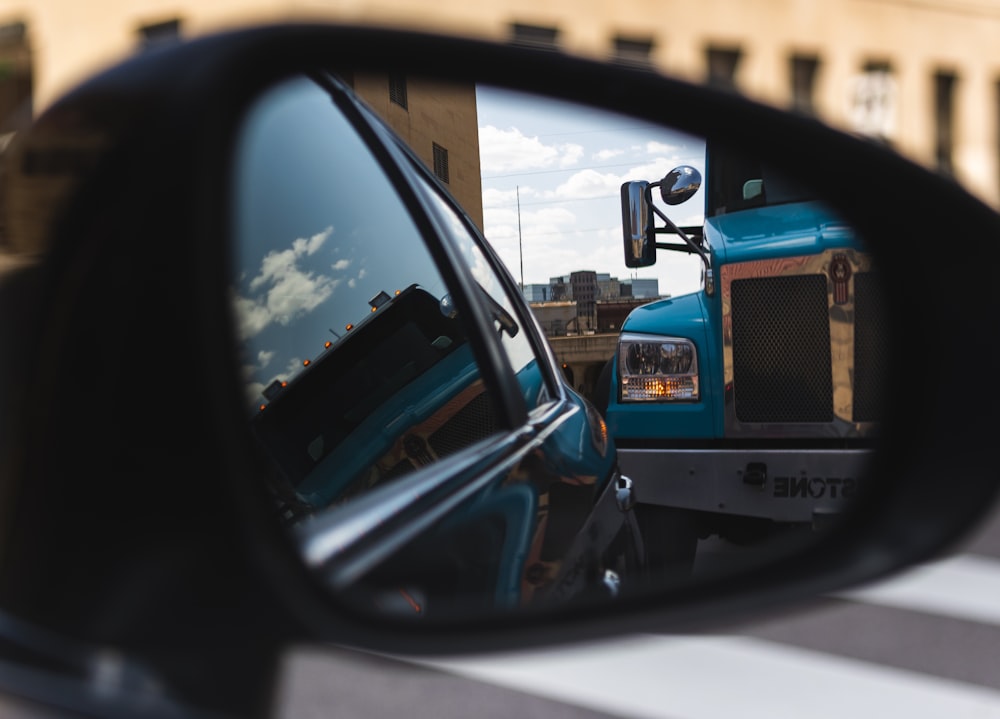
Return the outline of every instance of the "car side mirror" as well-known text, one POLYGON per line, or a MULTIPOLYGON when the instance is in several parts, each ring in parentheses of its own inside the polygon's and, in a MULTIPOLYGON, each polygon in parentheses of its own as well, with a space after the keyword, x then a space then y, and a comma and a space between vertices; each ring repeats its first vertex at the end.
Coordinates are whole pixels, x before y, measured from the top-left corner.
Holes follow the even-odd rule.
MULTIPOLYGON (((607 635, 620 630, 701 626, 873 580, 945 551, 977 522, 994 497, 992 339, 987 331, 998 302, 988 283, 969 282, 967 257, 992 258, 999 216, 959 187, 887 151, 809 120, 735 96, 636 70, 533 49, 374 29, 287 26, 234 32, 164 49, 90 80, 51 108, 9 153, 7 229, 42 262, 43 300, 30 308, 31 326, 1 350, 35 357, 22 397, 2 408, 14 437, 6 445, 0 605, 39 621, 144 648, 139 629, 154 625, 157 637, 194 637, 217 619, 213 607, 234 606, 226 627, 258 633, 274 646, 302 639, 344 642, 381 650, 482 649, 607 635), (597 229, 618 263, 617 237, 624 236, 626 261, 576 287, 572 346, 599 359, 573 360, 565 331, 548 333, 509 253, 518 235, 490 231, 479 171, 480 129, 475 108, 480 87, 532 98, 561 112, 626 119, 648 131, 746 149, 810 192, 810 205, 766 207, 778 222, 732 210, 676 215, 673 224, 705 226, 704 238, 676 255, 696 253, 691 290, 631 307, 626 332, 598 333, 598 276, 652 265, 656 253, 647 179, 628 167, 601 182, 610 207, 597 229), (816 525, 723 557, 711 572, 693 576, 682 561, 649 566, 652 538, 685 526, 692 515, 643 511, 642 506, 708 512, 686 500, 701 479, 736 496, 745 515, 802 525, 802 505, 816 525), (407 110, 390 91, 405 67, 410 102, 466 109, 406 137, 407 110), (832 505, 834 474, 812 460, 838 461, 845 449, 864 451, 863 474, 848 503, 832 505), (879 412, 877 431, 845 409, 863 365, 879 412), (878 283, 879 321, 860 327, 858 277, 878 283), (925 370, 961 344, 962 372, 912 379, 913 358, 925 370), (789 360, 796 346, 826 346, 831 374, 789 360), (818 307, 806 332, 787 331, 792 310, 818 307), (612 379, 605 407, 588 397, 606 365, 612 379), (960 254, 929 240, 946 226, 965 242, 960 254), (773 465, 773 452, 795 456, 806 445, 808 469, 773 465), (865 186, 830 175, 836 165, 864 171, 865 186), (979 399, 966 405, 960 379, 975 380, 979 399), (667 405, 675 418, 642 437, 667 405), (775 330, 781 341, 760 350, 761 329, 775 330), (917 213, 906 212, 914 197, 934 198, 917 213), (666 450, 671 464, 646 464, 652 453, 666 450), (110 617, 115 598, 134 610, 110 617), (763 237, 778 242, 751 258, 763 237), (622 107, 622 97, 657 98, 622 107)), ((572 272, 580 254, 545 272, 572 272)))

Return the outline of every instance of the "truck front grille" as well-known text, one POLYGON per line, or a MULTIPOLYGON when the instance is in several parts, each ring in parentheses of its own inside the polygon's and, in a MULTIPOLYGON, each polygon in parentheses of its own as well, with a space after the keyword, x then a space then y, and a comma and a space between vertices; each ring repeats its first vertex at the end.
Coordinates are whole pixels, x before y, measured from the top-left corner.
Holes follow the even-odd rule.
POLYGON ((852 248, 835 248, 814 254, 724 264, 721 269, 724 376, 726 387, 726 435, 744 437, 855 437, 876 435, 883 408, 885 381, 889 367, 888 325, 884 310, 881 283, 869 256, 852 248))
POLYGON ((734 280, 731 285, 733 371, 735 412, 738 420, 745 423, 828 423, 833 421, 833 388, 829 314, 826 276, 817 274, 753 278, 734 280))

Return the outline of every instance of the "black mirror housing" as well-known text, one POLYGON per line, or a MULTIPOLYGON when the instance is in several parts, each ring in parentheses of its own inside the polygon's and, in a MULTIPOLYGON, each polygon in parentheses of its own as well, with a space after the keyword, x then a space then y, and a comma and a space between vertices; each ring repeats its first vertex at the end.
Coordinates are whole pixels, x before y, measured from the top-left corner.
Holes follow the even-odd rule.
MULTIPOLYGON (((957 185, 884 149, 808 120, 733 95, 640 71, 534 49, 370 28, 290 25, 247 30, 206 38, 134 59, 83 84, 49 109, 12 150, 22 174, 6 177, 21 257, 34 256, 41 271, 26 297, 42 296, 0 351, 35 357, 21 394, 4 396, 0 426, 12 428, 12 439, 1 446, 0 609, 86 642, 114 645, 144 657, 190 702, 220 709, 258 700, 246 677, 268 675, 282 647, 301 641, 334 642, 388 652, 479 651, 593 638, 632 631, 696 629, 873 580, 946 551, 970 531, 996 497, 992 452, 998 403, 991 328, 1000 303, 989 282, 969 282, 968 257, 982 267, 994 264, 1000 216, 957 185), (486 83, 599 106, 764 153, 787 175, 802 177, 866 237, 884 279, 891 363, 885 424, 866 489, 832 530, 798 552, 719 579, 623 599, 614 613, 581 603, 559 612, 514 614, 449 625, 421 625, 357 613, 306 569, 290 536, 277 524, 246 426, 238 337, 229 308, 232 137, 250 101, 280 77, 346 65, 381 71, 401 66, 415 74, 486 83), (945 328, 962 342, 962 377, 977 378, 975 402, 945 381, 913 385, 906 365, 927 328, 945 328), (824 169, 843 164, 865 169, 865 186, 842 182, 824 169), (963 252, 948 251, 932 240, 945 225, 964 240, 963 252), (202 686, 207 666, 232 668, 212 689, 202 686), (935 198, 918 213, 906 211, 915 196, 935 198), (623 108, 622 97, 664 98, 623 108), (195 646, 207 648, 193 661, 176 659, 195 646)), ((655 238, 646 182, 621 185, 626 265, 639 268, 655 263, 655 238)))

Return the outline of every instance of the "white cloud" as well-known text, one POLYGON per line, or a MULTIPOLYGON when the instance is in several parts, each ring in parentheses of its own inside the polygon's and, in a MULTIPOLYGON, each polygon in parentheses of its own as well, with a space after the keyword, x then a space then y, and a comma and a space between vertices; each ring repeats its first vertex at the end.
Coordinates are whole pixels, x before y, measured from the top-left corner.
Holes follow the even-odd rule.
POLYGON ((585 155, 585 151, 582 146, 575 144, 565 144, 557 146, 560 157, 559 163, 560 167, 565 168, 576 166, 585 155))
POLYGON ((480 159, 481 171, 485 174, 499 174, 571 167, 579 163, 586 153, 581 145, 571 143, 555 144, 546 144, 537 137, 526 136, 518 129, 514 127, 504 130, 489 125, 479 128, 481 154, 480 159))
POLYGON ((327 300, 339 282, 331 278, 295 269, 278 278, 266 295, 266 306, 275 321, 282 325, 287 325, 296 317, 311 311, 327 300))
POLYGON ((597 152, 593 155, 594 159, 600 161, 607 161, 624 154, 624 150, 618 149, 605 149, 597 152))
POLYGON ((648 141, 645 146, 644 151, 649 154, 669 155, 673 156, 677 154, 681 147, 677 145, 663 143, 656 141, 648 141))
POLYGON ((591 169, 587 169, 574 174, 568 180, 557 187, 554 192, 556 197, 567 199, 579 199, 603 197, 618 197, 622 180, 618 175, 603 173, 591 169))
POLYGON ((544 196, 544 193, 537 191, 533 185, 519 184, 514 187, 501 189, 496 187, 487 187, 484 191, 484 203, 491 206, 502 205, 507 205, 515 209, 519 202, 528 202, 539 197, 544 196))
POLYGON ((241 338, 246 339, 256 335, 271 323, 271 315, 265 306, 251 299, 236 295, 232 301, 235 313, 239 323, 239 333, 241 338))
POLYGON ((312 255, 319 250, 328 237, 332 234, 333 230, 332 226, 329 226, 324 230, 307 239, 303 238, 297 239, 293 242, 293 249, 299 254, 304 253, 308 255, 312 255))
POLYGON ((249 283, 250 292, 264 292, 254 297, 235 296, 233 303, 240 325, 241 338, 246 339, 254 336, 273 323, 286 325, 296 317, 311 311, 329 298, 340 281, 330 277, 301 268, 298 263, 301 258, 315 254, 333 233, 333 227, 328 228, 308 238, 295 238, 289 249, 269 252, 261 261, 260 271, 249 283))
POLYGON ((479 128, 481 155, 480 160, 482 172, 492 174, 538 169, 551 166, 557 160, 557 151, 553 148, 544 146, 536 137, 526 137, 516 128, 504 130, 489 125, 479 128))
POLYGON ((309 238, 300 238, 293 240, 290 248, 279 252, 273 251, 268 253, 262 261, 260 273, 250 282, 250 289, 253 291, 270 281, 292 271, 298 259, 304 255, 313 255, 333 232, 332 226, 325 229, 309 238))

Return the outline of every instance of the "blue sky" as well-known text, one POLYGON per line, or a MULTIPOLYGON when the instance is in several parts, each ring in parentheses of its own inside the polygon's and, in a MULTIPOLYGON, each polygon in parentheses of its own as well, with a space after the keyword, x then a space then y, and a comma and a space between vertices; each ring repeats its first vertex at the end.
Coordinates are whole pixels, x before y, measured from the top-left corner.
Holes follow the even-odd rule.
MULTIPOLYGON (((605 272, 618 277, 658 278, 660 293, 676 295, 698 289, 701 264, 697 257, 681 253, 660 251, 656 266, 634 270, 624 266, 620 223, 619 188, 625 180, 658 180, 676 165, 689 164, 704 172, 704 142, 664 127, 645 124, 631 118, 482 86, 477 93, 485 234, 517 280, 527 284, 546 283, 550 277, 578 270, 605 272)), ((700 192, 685 205, 669 208, 668 216, 679 225, 701 224, 703 200, 700 192)))

